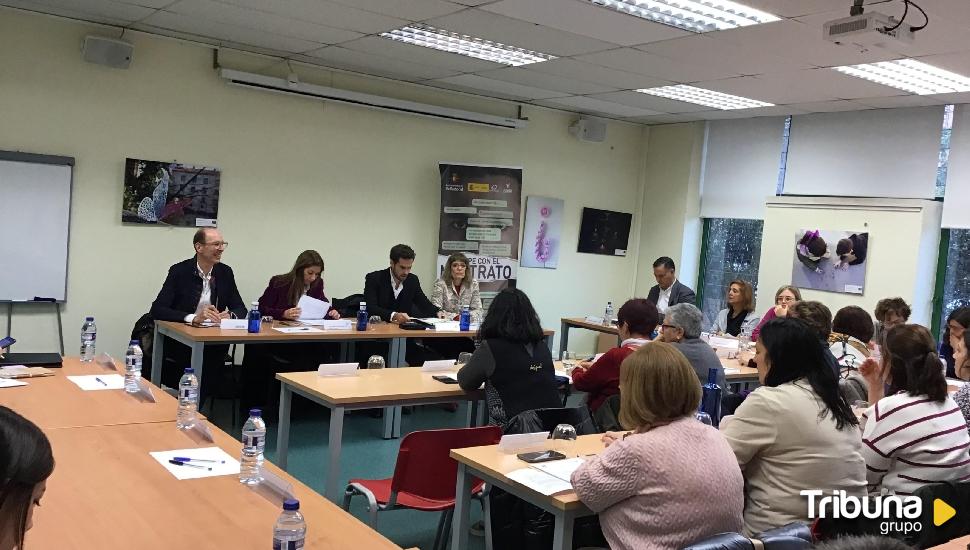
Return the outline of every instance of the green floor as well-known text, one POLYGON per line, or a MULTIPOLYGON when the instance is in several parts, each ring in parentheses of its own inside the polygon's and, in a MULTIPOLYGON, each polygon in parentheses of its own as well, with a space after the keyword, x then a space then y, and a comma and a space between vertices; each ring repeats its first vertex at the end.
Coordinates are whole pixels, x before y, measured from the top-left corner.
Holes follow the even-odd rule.
MULTIPOLYGON (((323 493, 326 473, 328 468, 328 446, 329 410, 295 396, 290 436, 288 472, 318 493, 323 493)), ((382 440, 382 420, 373 418, 361 411, 345 416, 340 479, 361 478, 386 478, 392 475, 400 440, 382 440)), ((380 513, 376 530, 402 548, 418 547, 427 550, 432 547, 439 514, 406 510, 380 513)), ((412 414, 403 416, 402 433, 418 430, 455 427, 463 427, 466 417, 463 405, 456 413, 449 412, 436 405, 415 407, 412 414)), ((216 402, 211 418, 219 428, 231 434, 237 434, 241 428, 232 426, 230 401, 216 402)), ((277 423, 269 422, 265 457, 271 461, 275 459, 277 423)), ((366 501, 359 496, 352 504, 351 513, 366 523, 366 501)), ((484 548, 484 538, 470 535, 470 548, 476 550, 484 548)), ((472 522, 481 518, 481 507, 476 505, 472 507, 472 522)), ((308 529, 326 529, 327 525, 314 525, 312 518, 308 518, 308 529)))

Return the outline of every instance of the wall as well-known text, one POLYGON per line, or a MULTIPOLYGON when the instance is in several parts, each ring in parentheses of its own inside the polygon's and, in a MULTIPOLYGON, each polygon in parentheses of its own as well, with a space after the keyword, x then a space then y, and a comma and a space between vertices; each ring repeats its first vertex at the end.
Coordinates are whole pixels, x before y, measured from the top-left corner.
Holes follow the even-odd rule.
MULTIPOLYGON (((339 297, 362 291, 364 273, 387 265, 387 250, 398 241, 412 244, 418 255, 415 270, 429 291, 434 268, 439 206, 438 160, 524 167, 523 196, 534 194, 565 198, 563 251, 575 250, 582 206, 637 213, 647 130, 642 126, 610 122, 606 143, 580 143, 566 132, 576 115, 538 108, 524 108, 530 126, 518 131, 491 129, 229 87, 213 72, 210 48, 134 33, 124 36, 136 46, 130 70, 115 70, 82 62, 78 51, 83 36, 88 33, 113 34, 111 30, 7 10, 0 12, 0 109, 0 149, 73 156, 77 159, 72 210, 68 300, 64 311, 66 352, 77 353, 77 334, 84 315, 95 314, 99 327, 99 351, 122 354, 134 321, 149 308, 170 265, 192 255, 192 229, 121 225, 120 218, 124 158, 129 157, 212 165, 222 168, 219 226, 230 245, 223 260, 233 267, 244 301, 258 298, 271 274, 287 271, 298 253, 307 248, 319 250, 327 262, 325 274, 327 295, 339 297)), ((521 269, 518 283, 532 298, 546 326, 558 330, 560 316, 599 313, 608 299, 619 301, 632 293, 637 254, 619 258, 565 252, 557 270, 521 269)), ((302 66, 296 69, 302 80, 496 114, 514 114, 514 104, 302 66)), ((20 340, 17 351, 45 351, 56 347, 54 316, 31 305, 15 306, 13 335, 20 340)), ((225 52, 220 60, 225 66, 285 75, 285 66, 266 58, 225 52)), ((577 334, 576 346, 593 347, 593 338, 577 334)), ((629 249, 640 250, 636 233, 629 249)))
POLYGON ((934 278, 938 254, 940 231, 941 203, 923 200, 789 197, 777 197, 767 200, 759 274, 759 286, 765 290, 758 298, 758 311, 762 312, 773 305, 774 290, 791 281, 795 233, 804 228, 862 231, 870 232, 865 289, 863 296, 810 290, 802 290, 803 299, 823 301, 835 313, 844 306, 857 305, 872 313, 881 298, 901 296, 912 306, 911 322, 930 326, 934 278))

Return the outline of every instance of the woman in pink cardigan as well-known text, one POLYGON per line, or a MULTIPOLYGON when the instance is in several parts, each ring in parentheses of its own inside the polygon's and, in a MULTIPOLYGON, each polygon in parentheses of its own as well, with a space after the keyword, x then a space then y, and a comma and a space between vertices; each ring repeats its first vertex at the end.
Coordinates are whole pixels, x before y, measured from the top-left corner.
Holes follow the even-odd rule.
POLYGON ((800 292, 798 288, 790 285, 786 285, 779 288, 775 294, 775 306, 768 310, 752 333, 751 337, 752 341, 756 341, 760 335, 760 331, 765 324, 773 319, 780 317, 786 317, 789 309, 794 303, 802 300, 800 292))
POLYGON ((741 531, 744 496, 742 475, 731 447, 717 430, 696 420, 694 416, 701 399, 701 389, 696 374, 683 354, 668 343, 655 342, 640 348, 623 361, 620 371, 620 423, 633 431, 626 433, 609 432, 602 437, 607 448, 599 455, 586 461, 572 474, 571 482, 580 500, 598 515, 603 532, 612 549, 676 550, 719 533, 741 531))

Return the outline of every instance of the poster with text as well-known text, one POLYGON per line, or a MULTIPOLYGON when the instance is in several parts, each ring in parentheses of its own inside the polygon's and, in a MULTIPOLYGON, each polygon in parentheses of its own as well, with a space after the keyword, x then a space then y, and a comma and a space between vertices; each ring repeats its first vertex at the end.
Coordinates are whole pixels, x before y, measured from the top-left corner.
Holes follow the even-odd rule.
POLYGON ((811 228, 799 230, 794 236, 792 278, 792 285, 801 288, 860 295, 864 293, 869 239, 869 232, 859 232, 811 228))
POLYGON ((632 223, 632 214, 620 212, 587 208, 583 208, 577 251, 581 253, 586 253, 619 256, 626 256, 630 231, 632 223))
POLYGON ((561 242, 564 201, 560 199, 536 196, 529 196, 526 200, 526 210, 520 259, 521 266, 553 269, 557 268, 561 242))
POLYGON ((218 168, 127 158, 125 165, 122 217, 122 222, 193 227, 216 227, 217 223, 221 173, 218 168))
POLYGON ((441 274, 449 255, 460 252, 468 256, 471 275, 479 282, 483 305, 487 308, 493 296, 502 289, 515 286, 518 264, 518 247, 520 231, 522 168, 439 163, 441 186, 441 205, 437 275, 441 274))

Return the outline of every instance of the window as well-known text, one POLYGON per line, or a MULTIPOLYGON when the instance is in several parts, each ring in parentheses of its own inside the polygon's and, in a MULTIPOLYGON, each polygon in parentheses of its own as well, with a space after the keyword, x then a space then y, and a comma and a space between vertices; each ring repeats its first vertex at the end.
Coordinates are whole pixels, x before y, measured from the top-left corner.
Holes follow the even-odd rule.
POLYGON ((966 306, 970 306, 970 229, 950 229, 949 234, 949 242, 945 251, 941 250, 941 254, 946 254, 945 271, 943 277, 941 322, 939 328, 939 335, 942 336, 947 316, 955 309, 966 306))
POLYGON ((790 139, 792 116, 788 115, 785 120, 783 130, 781 152, 778 177, 776 188, 776 195, 782 195, 784 191, 784 185, 786 173, 787 161, 790 139))
POLYGON ((725 307, 726 286, 734 279, 740 279, 750 282, 757 292, 763 224, 762 220, 716 218, 705 218, 704 223, 704 230, 702 242, 700 278, 698 288, 700 307, 704 315, 704 330, 709 329, 713 324, 719 311, 725 307))
POLYGON ((950 146, 950 138, 952 129, 954 109, 954 105, 945 105, 944 112, 944 117, 941 135, 941 139, 936 179, 936 197, 940 199, 944 198, 947 177, 950 146))

